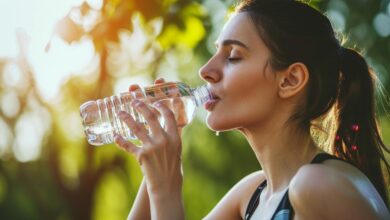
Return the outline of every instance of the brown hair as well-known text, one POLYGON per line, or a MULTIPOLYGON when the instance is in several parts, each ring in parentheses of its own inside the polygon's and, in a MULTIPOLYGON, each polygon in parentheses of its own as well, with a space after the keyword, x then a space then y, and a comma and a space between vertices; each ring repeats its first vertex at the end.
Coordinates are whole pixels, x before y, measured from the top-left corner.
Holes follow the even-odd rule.
POLYGON ((383 142, 381 138, 375 115, 374 91, 375 75, 369 68, 365 60, 359 53, 352 49, 344 48, 336 37, 329 19, 321 13, 303 2, 292 0, 245 0, 237 7, 236 12, 244 12, 248 14, 255 26, 259 35, 271 51, 270 64, 274 70, 281 70, 296 62, 301 62, 306 65, 310 73, 305 104, 297 110, 290 120, 296 121, 304 129, 309 129, 315 122, 330 119, 330 125, 321 128, 326 131, 327 138, 331 138, 331 150, 333 154, 355 165, 370 179, 383 199, 387 204, 387 196, 384 177, 381 167, 381 160, 386 168, 386 173, 390 174, 390 166, 384 156, 384 151, 390 152, 383 142))

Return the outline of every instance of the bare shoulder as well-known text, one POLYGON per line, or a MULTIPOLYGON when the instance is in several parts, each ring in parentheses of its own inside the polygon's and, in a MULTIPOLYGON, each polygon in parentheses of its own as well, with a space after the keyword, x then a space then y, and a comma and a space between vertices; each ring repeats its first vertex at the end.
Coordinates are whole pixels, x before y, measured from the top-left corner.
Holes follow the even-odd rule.
POLYGON ((241 216, 244 216, 245 214, 246 209, 253 194, 258 186, 265 180, 265 176, 263 171, 261 170, 252 173, 248 175, 235 185, 237 192, 237 193, 241 194, 240 205, 240 210, 241 216))
POLYGON ((256 189, 259 184, 265 179, 263 171, 257 171, 248 175, 243 178, 232 187, 214 208, 204 219, 242 219, 242 216, 245 214, 246 208, 252 195, 256 189))
POLYGON ((297 173, 291 181, 289 189, 289 197, 297 219, 389 219, 389 213, 387 208, 377 191, 365 175, 353 166, 341 161, 335 160, 328 160, 321 164, 309 164, 300 168, 297 173))

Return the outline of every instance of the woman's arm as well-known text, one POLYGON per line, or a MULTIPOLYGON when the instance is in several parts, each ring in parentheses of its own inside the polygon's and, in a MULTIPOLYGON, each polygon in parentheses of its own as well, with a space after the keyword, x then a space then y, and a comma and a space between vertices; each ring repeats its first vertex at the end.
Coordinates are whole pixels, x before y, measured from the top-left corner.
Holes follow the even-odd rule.
POLYGON ((152 204, 150 204, 149 196, 147 190, 145 180, 143 180, 140 187, 136 197, 135 201, 127 219, 130 220, 138 220, 143 219, 141 220, 158 219, 175 219, 175 212, 162 212, 157 210, 179 210, 182 217, 176 219, 184 219, 184 211, 183 213, 184 208, 182 203, 181 194, 175 195, 170 194, 163 197, 161 196, 157 197, 152 195, 152 204), (173 217, 169 214, 174 214, 173 217))
POLYGON ((184 207, 183 203, 181 190, 177 190, 173 189, 170 191, 155 193, 150 194, 150 198, 151 204, 150 202, 151 210, 151 218, 161 220, 159 219, 180 220, 184 220, 184 207))
POLYGON ((145 179, 142 180, 142 181, 138 192, 132 208, 129 214, 127 219, 130 220, 146 219, 145 220, 151 219, 150 210, 150 203, 148 194, 146 186, 145 179))

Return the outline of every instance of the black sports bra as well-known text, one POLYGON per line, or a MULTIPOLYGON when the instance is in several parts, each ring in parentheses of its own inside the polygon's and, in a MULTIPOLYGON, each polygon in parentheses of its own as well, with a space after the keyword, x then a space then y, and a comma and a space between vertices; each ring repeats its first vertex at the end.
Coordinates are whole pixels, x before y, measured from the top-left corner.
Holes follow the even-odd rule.
MULTIPOLYGON (((290 203, 288 195, 288 190, 287 190, 277 208, 273 215, 272 214, 271 220, 288 220, 292 219, 294 211, 290 203)), ((245 220, 249 220, 252 216, 256 209, 259 203, 260 195, 262 191, 265 187, 267 184, 266 180, 265 180, 257 187, 251 198, 246 210, 245 216, 245 220)), ((331 159, 341 160, 341 159, 329 154, 325 153, 318 153, 311 162, 311 164, 317 164, 321 163, 326 160, 331 159)))

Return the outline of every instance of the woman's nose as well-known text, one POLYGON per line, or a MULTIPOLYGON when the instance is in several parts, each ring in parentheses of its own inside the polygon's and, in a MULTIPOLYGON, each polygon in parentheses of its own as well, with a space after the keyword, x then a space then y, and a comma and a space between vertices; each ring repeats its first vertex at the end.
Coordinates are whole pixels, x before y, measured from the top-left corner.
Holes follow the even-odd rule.
POLYGON ((215 63, 215 62, 212 57, 199 71, 199 74, 202 79, 210 83, 215 83, 221 80, 222 76, 221 70, 219 69, 215 63))

